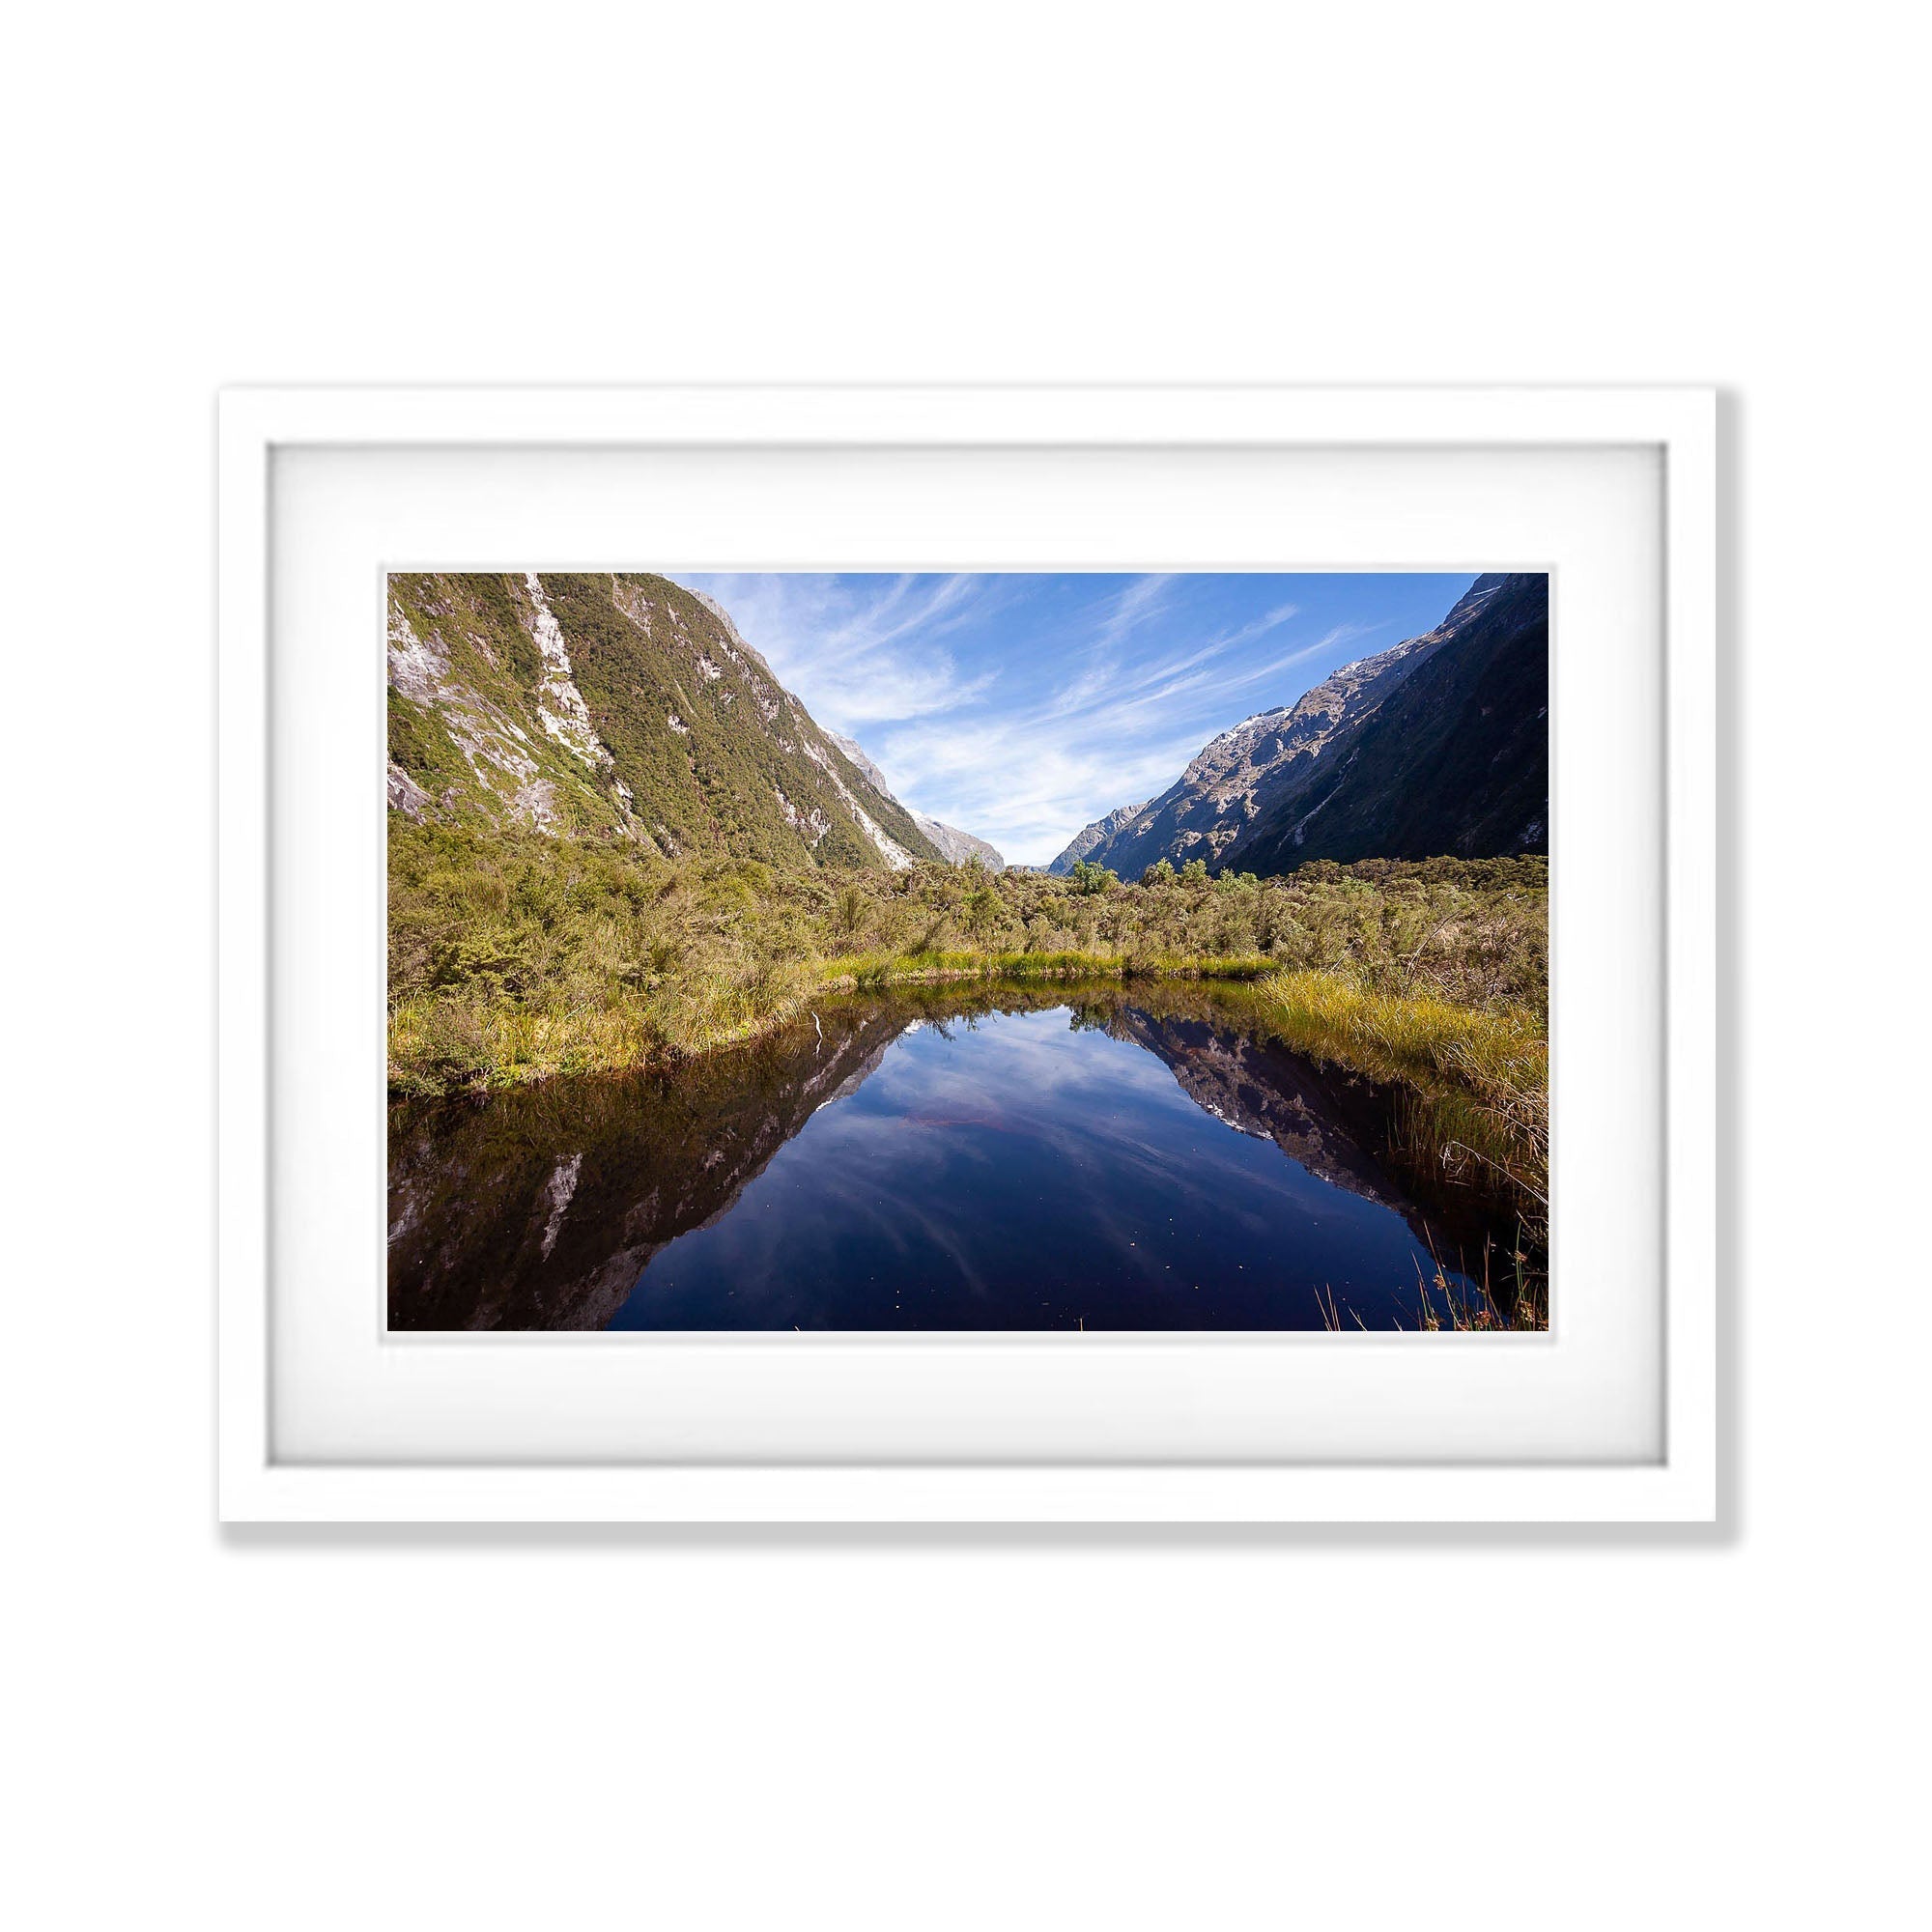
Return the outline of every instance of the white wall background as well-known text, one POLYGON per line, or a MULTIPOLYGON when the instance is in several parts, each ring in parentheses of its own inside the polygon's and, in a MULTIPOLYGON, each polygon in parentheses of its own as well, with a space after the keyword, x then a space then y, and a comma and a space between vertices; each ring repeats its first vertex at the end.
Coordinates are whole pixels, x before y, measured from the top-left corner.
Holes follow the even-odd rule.
POLYGON ((5 429, 9 819, 5 1543, 0 1907, 18 1925, 877 1925, 1899 1923, 1923 1911, 1924 1379, 1922 954, 1908 932, 1922 890, 1926 488, 1922 48, 1907 10, 1850 3, 1814 16, 1707 6, 1278 8, 37 8, 8 31, 5 429), (1731 1523, 1721 1536, 783 1537, 423 1534, 222 1538, 212 1492, 212 392, 221 382, 890 378, 1719 381, 1729 390, 1729 734, 1731 1523))

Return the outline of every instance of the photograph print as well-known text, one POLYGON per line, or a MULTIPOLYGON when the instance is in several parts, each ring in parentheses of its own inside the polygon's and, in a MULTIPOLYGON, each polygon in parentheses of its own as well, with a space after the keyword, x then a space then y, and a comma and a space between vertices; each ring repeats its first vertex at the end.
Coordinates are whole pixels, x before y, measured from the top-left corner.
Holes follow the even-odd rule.
POLYGON ((387 1269, 389 1330, 894 1332, 1511 1331, 1548 1326, 1548 577, 1514 572, 850 575, 537 572, 391 575, 387 584, 387 1269))

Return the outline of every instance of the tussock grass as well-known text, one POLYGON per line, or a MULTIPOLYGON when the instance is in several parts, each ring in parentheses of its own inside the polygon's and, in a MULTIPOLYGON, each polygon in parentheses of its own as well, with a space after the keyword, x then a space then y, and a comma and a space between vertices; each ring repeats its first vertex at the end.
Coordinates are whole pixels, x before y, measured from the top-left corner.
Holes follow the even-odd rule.
POLYGON ((1374 992, 1330 974, 1297 972, 1275 975, 1259 987, 1258 1002, 1278 1037, 1319 1063, 1337 1062, 1378 1080, 1402 1084, 1426 1107, 1428 1135, 1451 1168, 1460 1160, 1479 1162, 1532 1206, 1548 1209, 1548 1038, 1542 1016, 1522 1009, 1475 1009, 1432 997, 1374 992))
POLYGON ((1474 1328, 1548 1325, 1548 1055, 1547 1019, 1522 1006, 1473 1009, 1426 994, 1382 993, 1333 973, 1287 972, 1270 977, 1257 989, 1256 1003, 1271 1031, 1295 1050, 1321 1064, 1337 1064, 1398 1089, 1396 1150, 1411 1167, 1473 1188, 1515 1208, 1518 1238, 1491 1278, 1487 1257, 1481 1302, 1463 1305, 1437 1264, 1438 1307, 1426 1291, 1417 1297, 1419 1325, 1474 1328))
POLYGON ((1459 1085, 1525 1130, 1542 1118, 1535 1103, 1548 1093, 1548 1037, 1542 1015, 1523 1008, 1475 1009, 1429 995, 1381 992, 1361 986, 1335 973, 1278 972, 1260 989, 1260 997, 1282 1037, 1317 1058, 1334 1058, 1382 1078, 1425 1078, 1459 1085))

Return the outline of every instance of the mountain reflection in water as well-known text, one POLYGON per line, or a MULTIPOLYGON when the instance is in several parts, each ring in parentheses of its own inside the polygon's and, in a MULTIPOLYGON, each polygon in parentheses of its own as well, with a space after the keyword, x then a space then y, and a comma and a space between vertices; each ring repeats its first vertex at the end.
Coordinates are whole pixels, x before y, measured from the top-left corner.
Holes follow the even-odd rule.
POLYGON ((830 1000, 773 1038, 661 1072, 558 1080, 488 1097, 396 1105, 390 1117, 389 1323, 392 1329, 1319 1329, 1327 1296, 1347 1325, 1413 1327, 1437 1256, 1474 1260, 1491 1232, 1455 1201, 1420 1208, 1390 1172, 1388 1095, 1292 1054, 1250 1026, 1240 989, 1162 983, 914 988, 830 1000))

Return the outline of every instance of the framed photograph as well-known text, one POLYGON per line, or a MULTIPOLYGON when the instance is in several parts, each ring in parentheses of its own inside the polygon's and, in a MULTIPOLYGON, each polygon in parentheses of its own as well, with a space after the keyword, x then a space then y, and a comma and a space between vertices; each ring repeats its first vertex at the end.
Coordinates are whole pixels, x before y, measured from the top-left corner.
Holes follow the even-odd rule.
POLYGON ((688 388, 228 391, 220 412, 221 1065, 220 1508, 225 1520, 900 1521, 1705 1521, 1718 1510, 1715 1216, 1715 397, 1705 389, 688 388))

